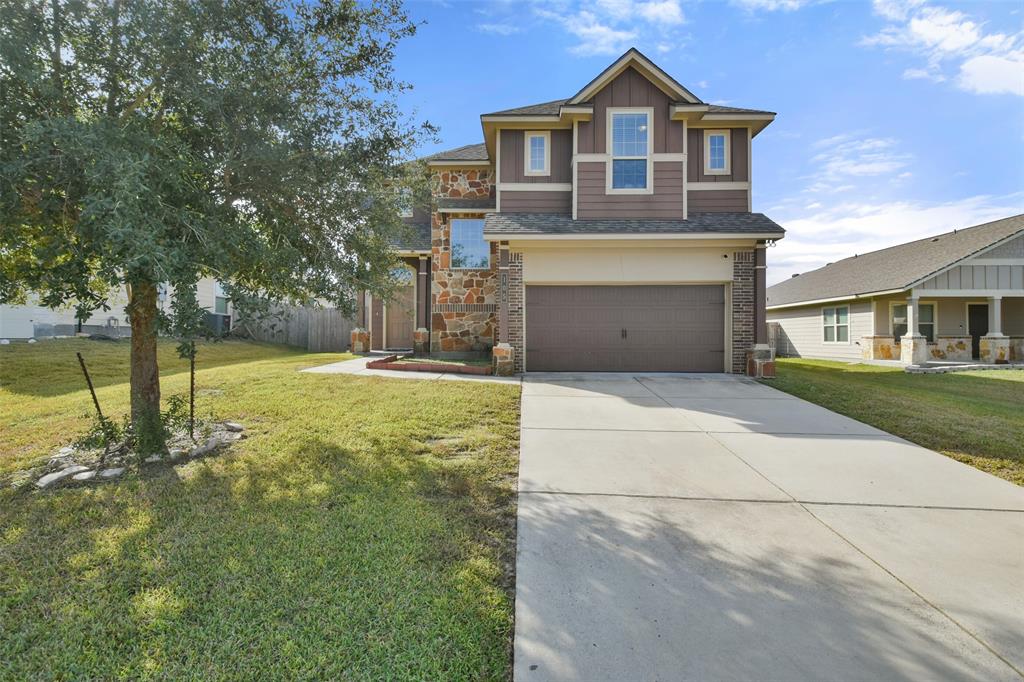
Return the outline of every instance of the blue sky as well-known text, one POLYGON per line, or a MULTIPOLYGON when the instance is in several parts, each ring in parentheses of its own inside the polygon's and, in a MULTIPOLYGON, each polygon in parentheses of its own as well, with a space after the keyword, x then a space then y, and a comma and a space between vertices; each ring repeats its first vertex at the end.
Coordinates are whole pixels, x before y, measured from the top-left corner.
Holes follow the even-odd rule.
POLYGON ((630 46, 635 46, 705 101, 779 112, 776 121, 754 140, 753 210, 766 213, 789 231, 769 256, 769 280, 777 281, 837 259, 943 231, 1024 212, 1024 2, 943 3, 920 0, 879 0, 873 3, 805 0, 734 0, 726 2, 675 0, 598 0, 591 2, 482 2, 414 0, 407 6, 414 20, 425 22, 416 36, 398 48, 397 75, 415 86, 402 102, 409 110, 439 126, 442 143, 423 148, 427 152, 481 141, 480 113, 571 96, 630 46))

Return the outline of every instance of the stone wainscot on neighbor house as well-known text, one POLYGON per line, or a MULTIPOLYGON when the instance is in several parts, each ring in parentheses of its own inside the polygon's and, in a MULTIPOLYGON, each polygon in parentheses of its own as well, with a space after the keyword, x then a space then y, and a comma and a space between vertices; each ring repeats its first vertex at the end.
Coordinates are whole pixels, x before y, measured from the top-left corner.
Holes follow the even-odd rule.
POLYGON ((493 351, 496 371, 663 371, 744 372, 755 347, 759 361, 769 355, 764 309, 766 244, 784 236, 784 229, 762 214, 751 212, 752 139, 775 119, 775 113, 706 104, 639 52, 631 49, 570 98, 481 115, 484 141, 426 157, 431 196, 411 203, 406 218, 414 238, 400 245, 406 287, 388 301, 362 296, 353 350, 404 348, 444 355, 493 351))
POLYGON ((969 362, 975 359, 985 363, 1024 362, 1024 214, 855 256, 797 276, 767 289, 768 319, 776 328, 776 352, 780 355, 828 359, 898 361, 905 365, 921 365, 927 362, 969 362))

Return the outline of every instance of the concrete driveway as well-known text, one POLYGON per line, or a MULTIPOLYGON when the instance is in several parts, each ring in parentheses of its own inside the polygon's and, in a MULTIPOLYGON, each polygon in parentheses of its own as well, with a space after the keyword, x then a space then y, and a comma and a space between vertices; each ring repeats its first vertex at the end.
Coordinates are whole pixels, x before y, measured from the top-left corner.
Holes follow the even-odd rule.
POLYGON ((523 382, 514 672, 516 680, 766 680, 1021 679, 1024 668, 1024 489, 840 415, 737 376, 527 374, 523 382))

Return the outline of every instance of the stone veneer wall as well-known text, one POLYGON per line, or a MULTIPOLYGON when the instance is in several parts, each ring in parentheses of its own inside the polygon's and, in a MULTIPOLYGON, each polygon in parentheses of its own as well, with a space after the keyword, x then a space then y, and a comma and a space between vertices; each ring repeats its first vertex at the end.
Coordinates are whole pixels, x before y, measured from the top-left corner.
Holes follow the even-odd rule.
POLYGON ((519 373, 524 371, 525 340, 524 336, 525 292, 523 278, 523 254, 519 252, 509 252, 508 284, 508 341, 514 350, 514 372, 519 373))
MULTIPOLYGON (((491 254, 491 268, 483 270, 451 270, 450 218, 483 218, 483 214, 457 214, 447 216, 433 211, 432 215, 431 352, 457 352, 488 351, 495 343, 497 323, 497 247, 492 243, 491 254)), ((432 194, 435 201, 440 198, 490 198, 494 192, 494 171, 489 168, 474 169, 445 169, 432 172, 430 182, 432 194)))
POLYGON ((732 373, 746 373, 746 354, 755 345, 754 320, 755 313, 754 286, 754 265, 755 255, 753 250, 733 253, 733 276, 731 300, 732 312, 732 373))

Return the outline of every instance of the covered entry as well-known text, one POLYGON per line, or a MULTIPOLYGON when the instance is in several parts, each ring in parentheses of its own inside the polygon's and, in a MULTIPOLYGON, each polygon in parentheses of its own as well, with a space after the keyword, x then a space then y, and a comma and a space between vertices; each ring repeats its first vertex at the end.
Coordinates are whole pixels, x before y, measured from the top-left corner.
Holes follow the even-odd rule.
POLYGON ((725 327, 725 293, 723 285, 526 285, 525 362, 527 371, 584 371, 635 372, 652 371, 719 372, 724 371, 725 327))

